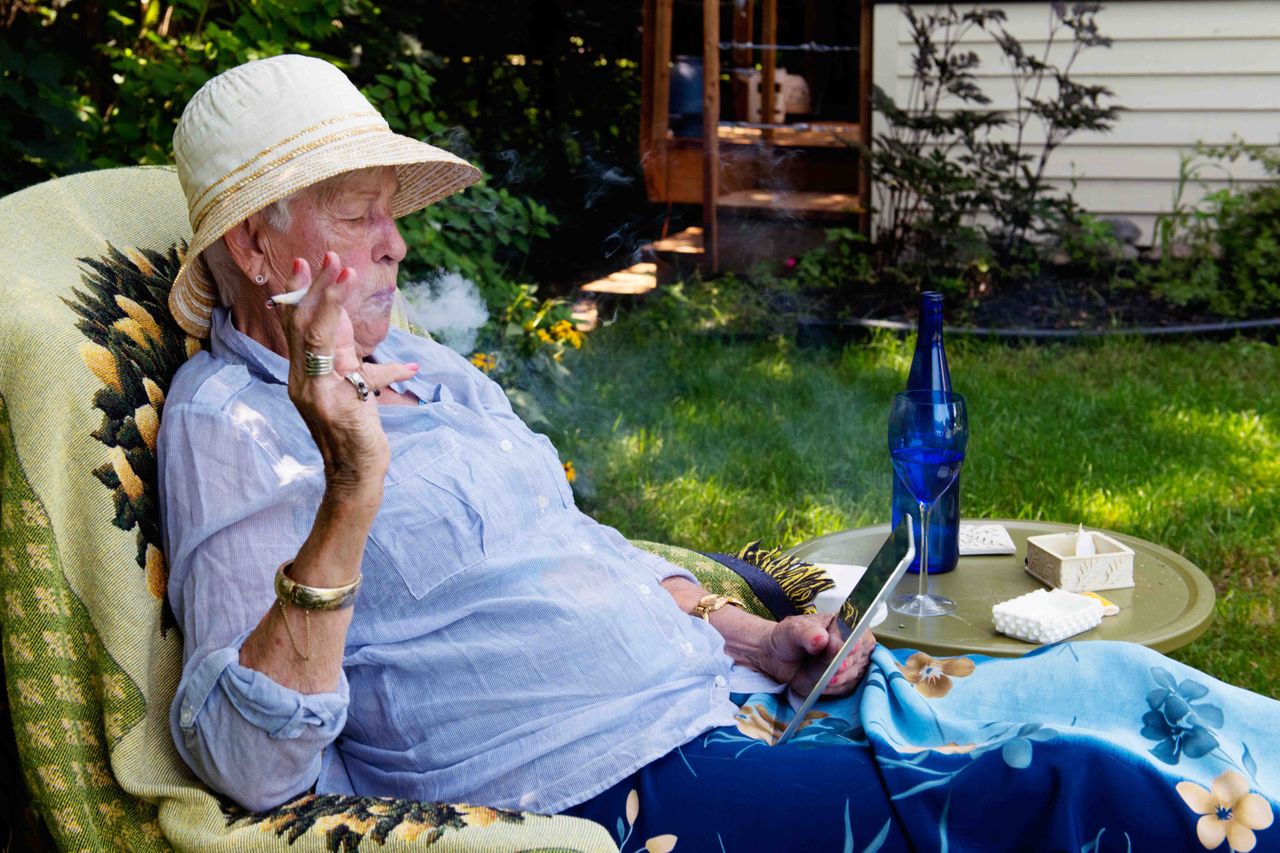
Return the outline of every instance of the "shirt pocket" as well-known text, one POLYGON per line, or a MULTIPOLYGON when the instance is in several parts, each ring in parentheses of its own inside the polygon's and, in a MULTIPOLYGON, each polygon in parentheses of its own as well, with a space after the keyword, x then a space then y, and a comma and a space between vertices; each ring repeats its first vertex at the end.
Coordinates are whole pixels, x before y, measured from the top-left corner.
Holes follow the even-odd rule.
POLYGON ((389 563, 415 598, 420 599, 455 574, 478 563, 509 546, 510 540, 501 522, 502 516, 490 470, 480 460, 467 458, 457 441, 448 433, 416 435, 412 444, 394 455, 386 483, 383 502, 371 531, 370 546, 376 556, 389 563))

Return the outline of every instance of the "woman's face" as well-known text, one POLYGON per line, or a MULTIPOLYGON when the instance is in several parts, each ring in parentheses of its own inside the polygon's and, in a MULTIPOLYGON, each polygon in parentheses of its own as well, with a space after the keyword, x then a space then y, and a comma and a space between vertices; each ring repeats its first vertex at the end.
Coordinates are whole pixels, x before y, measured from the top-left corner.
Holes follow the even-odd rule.
POLYGON ((352 322, 357 349, 362 357, 370 354, 388 333, 399 263, 406 255, 406 245, 392 216, 392 199, 399 185, 394 167, 384 167, 352 173, 301 195, 290 205, 291 225, 287 231, 272 231, 266 249, 269 265, 278 281, 287 281, 295 256, 308 260, 315 275, 320 269, 325 252, 337 252, 343 266, 355 268, 358 286, 344 306, 352 322))

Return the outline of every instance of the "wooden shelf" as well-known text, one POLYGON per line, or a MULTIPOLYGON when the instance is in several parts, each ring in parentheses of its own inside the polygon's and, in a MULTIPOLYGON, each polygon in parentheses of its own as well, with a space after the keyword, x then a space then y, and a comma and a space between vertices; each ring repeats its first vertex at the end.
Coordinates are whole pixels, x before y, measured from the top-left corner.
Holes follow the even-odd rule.
POLYGON ((703 240, 703 231, 701 227, 694 226, 678 233, 652 243, 648 248, 658 253, 687 254, 701 255, 704 251, 703 240))
POLYGON ((635 264, 627 269, 613 273, 601 279, 582 285, 580 290, 598 294, 623 295, 637 296, 647 293, 657 287, 657 268, 655 263, 648 262, 635 264))
MULTIPOLYGON (((833 123, 816 128, 811 123, 806 130, 782 127, 769 130, 720 124, 717 134, 720 143, 731 145, 746 145, 763 144, 781 147, 797 147, 847 149, 863 140, 860 125, 849 123, 833 123)), ((672 148, 701 149, 701 137, 677 137, 668 132, 665 143, 672 148)))
POLYGON ((719 197, 717 204, 719 208, 755 211, 764 211, 804 218, 838 218, 857 215, 862 212, 859 196, 854 194, 834 192, 773 191, 761 189, 752 189, 727 193, 719 197))

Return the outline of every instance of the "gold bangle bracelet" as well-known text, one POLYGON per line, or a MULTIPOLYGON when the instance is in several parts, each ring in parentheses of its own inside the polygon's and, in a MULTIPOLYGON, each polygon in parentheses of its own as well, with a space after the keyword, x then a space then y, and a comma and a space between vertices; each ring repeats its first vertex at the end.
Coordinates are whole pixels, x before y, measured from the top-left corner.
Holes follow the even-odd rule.
POLYGON ((278 599, 305 610, 335 610, 353 606, 355 596, 362 582, 362 576, 358 575, 353 582, 339 587, 312 587, 297 583, 288 577, 286 573, 295 561, 291 559, 280 565, 275 576, 275 591, 278 599))
POLYGON ((745 610, 745 604, 734 596, 709 594, 702 597, 697 603, 691 613, 694 617, 699 617, 706 621, 710 622, 710 614, 722 608, 728 604, 745 610))

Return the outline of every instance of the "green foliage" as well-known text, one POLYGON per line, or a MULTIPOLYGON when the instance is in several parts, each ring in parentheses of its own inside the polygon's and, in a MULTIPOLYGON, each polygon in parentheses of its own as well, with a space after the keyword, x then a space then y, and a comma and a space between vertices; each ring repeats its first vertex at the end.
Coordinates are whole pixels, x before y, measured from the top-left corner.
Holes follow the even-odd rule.
MULTIPOLYGON (((402 55, 395 33, 376 35, 376 27, 367 27, 369 54, 392 57, 384 65, 352 69, 339 53, 353 49, 348 36, 382 13, 372 0, 253 0, 249 2, 190 0, 131 2, 114 1, 83 8, 56 2, 22 7, 9 28, 10 34, 28 37, 0 41, 0 162, 10 163, 0 182, 0 192, 48 177, 87 168, 171 162, 171 136, 188 98, 210 77, 243 62, 288 52, 318 55, 347 68, 395 131, 449 148, 455 137, 437 102, 434 81, 442 60, 421 50, 402 55), (91 63, 77 63, 50 43, 70 38, 93 45, 91 63)), ((514 283, 536 241, 546 239, 555 220, 542 203, 484 183, 401 221, 410 251, 404 266, 408 276, 425 277, 439 270, 457 272, 476 282, 494 311, 514 299, 519 290, 514 283)))
POLYGON ((1280 314, 1280 182, 1280 149, 1247 145, 1238 140, 1225 146, 1198 146, 1195 154, 1183 158, 1174 210, 1159 220, 1156 231, 1160 254, 1158 264, 1141 271, 1141 278, 1175 305, 1205 308, 1223 317, 1238 317, 1280 314), (1234 185, 1208 194, 1193 206, 1182 201, 1186 187, 1209 170, 1243 158, 1260 164, 1271 180, 1245 189, 1234 185))
POLYGON ((877 248, 883 265, 896 268, 907 283, 950 281, 957 289, 970 265, 990 265, 993 258, 1015 277, 1033 273, 1038 251, 1031 238, 1053 235, 1072 223, 1078 211, 1070 195, 1055 193, 1044 174, 1053 151, 1076 132, 1109 130, 1119 113, 1106 87, 1084 84, 1070 76, 1075 63, 1085 51, 1111 44, 1097 29, 1098 2, 1055 3, 1043 47, 1031 53, 1004 27, 1004 11, 980 7, 962 11, 949 3, 924 12, 903 4, 913 43, 913 79, 908 102, 900 105, 878 88, 873 93, 873 107, 884 116, 887 127, 864 153, 876 187, 882 224, 877 248), (997 42, 1015 93, 1011 110, 995 110, 979 82, 980 57, 965 46, 965 38, 980 30, 997 42), (1039 127, 1045 140, 1032 155, 1024 141, 1031 127, 1039 127), (1069 47, 1061 63, 1048 61, 1055 45, 1066 40, 1069 47), (992 214, 994 224, 983 223, 973 216, 980 209, 992 214))
POLYGON ((1111 224, 1095 216, 1085 213, 1079 213, 1061 229, 1059 247, 1071 265, 1097 279, 1107 279, 1113 276, 1124 259, 1123 251, 1124 245, 1117 237, 1111 224))
MULTIPOLYGON (((463 192, 400 220, 400 229, 410 249, 403 265, 408 278, 429 276, 440 270, 456 272, 477 283, 491 310, 499 310, 515 299, 522 290, 514 283, 536 240, 547 238, 556 219, 535 199, 517 196, 484 180, 463 192)), ((416 62, 397 60, 362 90, 381 111, 394 131, 447 147, 450 127, 440 114, 428 108, 435 101, 433 68, 438 67, 440 61, 426 53, 416 62)))

